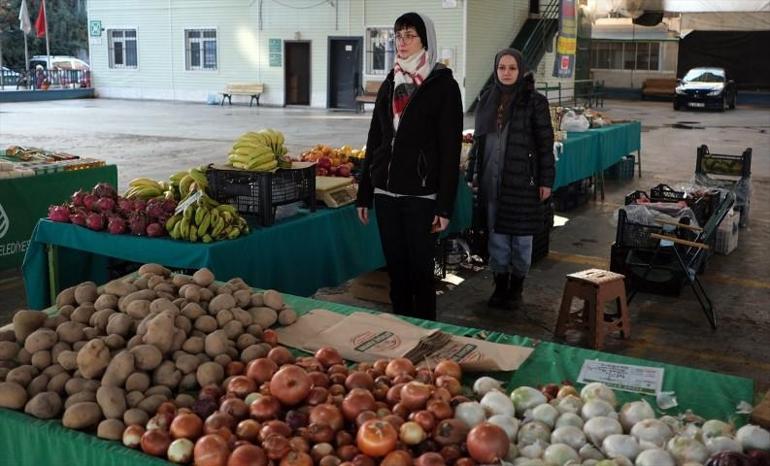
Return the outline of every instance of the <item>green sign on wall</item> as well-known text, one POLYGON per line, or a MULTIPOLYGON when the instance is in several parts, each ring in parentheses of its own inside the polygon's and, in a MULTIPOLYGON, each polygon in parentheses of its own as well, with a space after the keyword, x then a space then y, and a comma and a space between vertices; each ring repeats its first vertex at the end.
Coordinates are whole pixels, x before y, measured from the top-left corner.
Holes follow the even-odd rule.
POLYGON ((89 24, 89 32, 91 37, 101 37, 102 33, 102 24, 100 20, 91 20, 89 24))
POLYGON ((270 38, 269 41, 269 67, 278 67, 282 66, 282 39, 274 39, 270 38))

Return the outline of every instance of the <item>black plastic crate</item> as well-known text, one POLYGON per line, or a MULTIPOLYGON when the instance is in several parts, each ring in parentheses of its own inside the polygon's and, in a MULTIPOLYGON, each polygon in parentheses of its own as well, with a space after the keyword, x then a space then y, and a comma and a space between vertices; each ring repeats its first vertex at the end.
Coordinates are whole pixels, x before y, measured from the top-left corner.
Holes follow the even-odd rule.
POLYGON ((592 182, 591 178, 587 178, 579 180, 557 189, 552 194, 553 206, 556 211, 562 212, 571 210, 585 204, 588 200, 591 194, 592 182))
MULTIPOLYGON (((672 296, 679 296, 684 285, 683 277, 672 274, 663 275, 657 272, 647 276, 647 279, 643 279, 643 270, 633 270, 626 265, 627 256, 632 249, 615 243, 611 246, 610 263, 610 271, 621 274, 626 277, 625 282, 627 293, 629 293, 633 290, 661 295, 672 296)), ((663 254, 660 258, 668 258, 665 260, 675 260, 675 258, 669 254, 663 254)), ((655 253, 651 251, 645 251, 640 254, 650 256, 655 253)))
POLYGON ((675 190, 667 184, 660 184, 650 189, 650 200, 653 202, 676 202, 685 200, 685 192, 675 190))
POLYGON ((649 202, 650 200, 649 195, 645 191, 637 190, 626 195, 624 201, 624 205, 628 205, 637 204, 640 199, 645 199, 649 202))
POLYGON ((276 207, 303 201, 311 211, 315 211, 315 166, 298 169, 279 169, 274 172, 254 172, 228 168, 209 166, 207 173, 207 177, 209 185, 209 194, 218 202, 234 205, 241 215, 253 217, 259 225, 268 226, 274 224, 276 207))
POLYGON ((615 164, 611 166, 604 171, 604 175, 606 179, 611 179, 625 181, 634 179, 635 167, 635 155, 627 155, 615 164))

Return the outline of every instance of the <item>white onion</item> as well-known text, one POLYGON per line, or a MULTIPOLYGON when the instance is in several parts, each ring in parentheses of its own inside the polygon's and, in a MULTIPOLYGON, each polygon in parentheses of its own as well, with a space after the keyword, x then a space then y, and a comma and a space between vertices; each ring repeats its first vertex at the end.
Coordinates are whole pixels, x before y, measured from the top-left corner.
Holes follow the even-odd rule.
POLYGON ((601 446, 604 439, 608 436, 614 434, 622 434, 622 427, 616 419, 601 416, 592 418, 585 423, 583 430, 589 440, 596 446, 601 446))
POLYGON ((565 427, 560 427, 553 431, 551 438, 552 444, 565 444, 576 450, 578 450, 586 444, 586 436, 580 428, 573 426, 563 426, 565 427))
POLYGON ((549 466, 539 458, 535 458, 519 457, 514 461, 513 466, 549 466))
POLYGON ((518 415, 522 415, 526 410, 531 409, 539 405, 547 402, 545 395, 535 388, 526 386, 522 386, 514 389, 510 396, 515 406, 516 412, 518 415))
POLYGON ((593 399, 586 402, 582 407, 581 412, 581 416, 586 420, 596 417, 602 416, 617 419, 618 416, 611 404, 604 400, 600 399, 593 399))
POLYGON ((634 425, 639 422, 646 419, 654 419, 655 415, 654 410, 646 400, 641 400, 624 404, 619 413, 619 420, 624 429, 625 432, 629 432, 634 425))
POLYGON ((659 420, 669 426, 670 430, 675 434, 679 433, 683 429, 683 425, 682 421, 677 418, 672 416, 666 415, 667 416, 662 416, 659 420))
POLYGON ((575 450, 569 446, 564 444, 553 444, 547 447, 543 455, 543 460, 550 465, 562 466, 569 461, 578 460, 579 456, 575 450))
POLYGON ((678 432, 677 435, 694 439, 701 441, 702 439, 702 432, 700 426, 694 423, 687 423, 685 427, 678 432))
MULTIPOLYGON (((634 466, 632 461, 622 456, 621 456, 608 460, 603 460, 610 462, 610 463, 608 464, 612 464, 613 460, 615 465, 620 466, 634 466)), ((596 464, 598 465, 601 464, 603 465, 603 461, 596 464)))
POLYGON ((489 423, 496 425, 502 428, 506 433, 511 441, 513 441, 516 439, 519 428, 519 423, 518 419, 510 416, 500 415, 495 415, 488 419, 489 423))
POLYGON ((673 458, 668 452, 660 448, 655 448, 642 451, 636 458, 635 462, 635 466, 676 466, 675 460, 673 458))
POLYGON ((515 409, 512 400, 503 393, 495 390, 493 390, 484 395, 480 402, 480 404, 484 410, 485 414, 489 416, 500 414, 508 416, 515 416, 515 409))
POLYGON ((556 406, 558 410, 562 413, 580 413, 581 409, 583 405, 583 401, 578 397, 574 395, 568 395, 564 397, 556 400, 556 406))
POLYGON ((581 466, 595 466, 598 464, 599 460, 592 459, 588 459, 579 464, 581 464, 581 466))
POLYGON ((635 438, 629 435, 614 434, 606 437, 602 443, 602 449, 609 458, 616 458, 621 456, 633 461, 641 450, 637 441, 635 438))
POLYGON ((473 401, 459 403, 455 409, 455 417, 465 423, 470 428, 475 426, 486 420, 485 412, 480 403, 473 401))
POLYGON ((770 432, 756 425, 746 425, 737 430, 736 438, 741 444, 745 450, 753 449, 764 450, 770 450, 770 432))
POLYGON ((523 446, 522 447, 520 442, 519 453, 523 456, 529 458, 542 458, 545 449, 550 445, 546 442, 539 441, 523 446))
POLYGON ((537 406, 532 410, 531 415, 533 420, 542 422, 551 428, 553 428, 557 419, 559 415, 558 410, 549 404, 545 403, 537 406))
POLYGON ((631 435, 635 437, 639 442, 640 446, 644 449, 653 448, 664 448, 666 443, 674 435, 669 426, 660 420, 656 419, 646 419, 635 424, 631 429, 631 435))
POLYGON ((676 436, 669 440, 667 447, 668 452, 672 454, 679 465, 688 462, 698 462, 703 463, 709 456, 708 451, 702 443, 692 438, 681 436, 676 436))
POLYGON ((614 392, 609 387, 602 383, 596 382, 587 384, 581 391, 580 396, 584 403, 593 399, 601 399, 608 402, 614 408, 618 404, 614 392))
POLYGON ((518 446, 514 443, 510 443, 509 446, 508 452, 505 457, 505 461, 510 462, 508 463, 513 463, 515 459, 519 456, 518 446))
POLYGON ((705 441, 705 445, 711 455, 723 451, 730 451, 742 453, 743 452, 743 448, 741 444, 738 440, 728 437, 721 436, 719 437, 707 438, 705 441))
POLYGON ((732 437, 734 434, 734 427, 720 420, 713 419, 705 422, 701 429, 702 436, 704 440, 717 437, 732 437))
POLYGON ((582 429, 584 425, 584 421, 578 414, 572 413, 563 413, 557 420, 555 424, 556 428, 567 426, 574 426, 580 429, 582 429))
POLYGON ((582 459, 587 460, 595 460, 597 461, 605 459, 604 455, 597 447, 590 443, 587 443, 579 449, 579 454, 582 459))
POLYGON ((477 395, 482 397, 492 390, 502 391, 502 383, 494 378, 485 376, 479 378, 475 381, 473 386, 473 390, 477 395))
POLYGON ((547 444, 550 440, 551 434, 551 429, 546 425, 538 421, 531 421, 533 422, 526 423, 520 426, 517 436, 517 443, 520 447, 533 444, 539 442, 547 444))

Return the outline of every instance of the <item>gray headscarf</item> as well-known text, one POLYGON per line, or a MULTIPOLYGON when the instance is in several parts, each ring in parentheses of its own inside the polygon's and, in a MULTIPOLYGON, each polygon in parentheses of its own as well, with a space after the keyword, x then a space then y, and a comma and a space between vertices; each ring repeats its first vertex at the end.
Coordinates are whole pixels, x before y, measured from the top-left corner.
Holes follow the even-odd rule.
POLYGON ((521 53, 517 49, 507 48, 501 50, 496 54, 493 67, 493 86, 483 94, 476 110, 474 135, 480 136, 497 130, 498 114, 502 113, 506 118, 510 113, 510 106, 526 85, 525 77, 530 71, 521 53), (517 61, 519 72, 517 79, 513 84, 507 85, 500 81, 497 74, 497 68, 501 58, 506 55, 510 55, 517 61), (504 108, 500 108, 502 102, 504 108))

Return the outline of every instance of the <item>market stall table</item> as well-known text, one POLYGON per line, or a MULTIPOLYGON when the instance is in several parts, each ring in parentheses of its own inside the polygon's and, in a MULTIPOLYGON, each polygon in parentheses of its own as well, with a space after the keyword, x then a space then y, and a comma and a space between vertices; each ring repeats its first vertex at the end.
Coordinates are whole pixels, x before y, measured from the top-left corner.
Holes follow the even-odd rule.
MULTIPOLYGON (((663 391, 673 391, 680 405, 664 413, 669 414, 681 413, 688 409, 707 419, 736 420, 739 426, 746 422, 746 416, 737 416, 735 412, 737 403, 753 400, 753 381, 749 379, 578 348, 547 342, 536 342, 528 338, 492 332, 485 337, 488 341, 534 347, 534 352, 515 373, 503 372, 491 374, 506 383, 507 390, 523 385, 538 386, 547 383, 559 383, 564 380, 575 381, 584 361, 594 359, 611 362, 664 368, 663 391)), ((144 466, 169 464, 158 459, 124 447, 120 443, 101 440, 92 435, 63 428, 59 421, 41 421, 16 411, 0 409, 0 464, 20 466, 55 465, 101 466, 122 465, 144 466)), ((345 314, 359 311, 372 312, 348 306, 293 296, 285 296, 287 303, 301 314, 320 307, 345 314)), ((475 336, 481 334, 475 329, 416 319, 407 319, 414 323, 427 328, 437 327, 446 332, 458 335, 475 336)), ((640 399, 638 394, 615 391, 620 403, 640 399)), ((652 397, 644 397, 655 407, 656 403, 652 397)), ((482 375, 474 372, 473 378, 482 375)), ((469 375, 466 384, 472 380, 469 375)))
POLYGON ((64 171, 14 178, 0 179, 0 270, 17 267, 21 265, 36 223, 40 217, 46 216, 50 205, 64 202, 74 192, 80 189, 89 190, 98 182, 106 182, 115 185, 117 181, 117 167, 113 165, 78 170, 64 171))
MULTIPOLYGON (((177 269, 209 268, 216 276, 226 280, 235 276, 263 288, 272 288, 306 297, 322 287, 338 285, 363 273, 378 269, 385 264, 381 248, 375 215, 371 214, 369 224, 363 227, 358 220, 355 207, 351 205, 337 209, 320 209, 313 213, 303 210, 297 215, 283 220, 270 227, 256 229, 246 236, 237 239, 204 244, 173 240, 168 238, 151 238, 95 232, 83 227, 44 220, 40 221, 34 231, 23 266, 28 308, 41 310, 50 303, 50 293, 87 280, 102 283, 109 279, 108 268, 109 258, 142 263, 158 263, 177 269)), ((464 183, 460 187, 453 217, 448 232, 453 233, 468 228, 471 220, 471 193, 464 183)))

